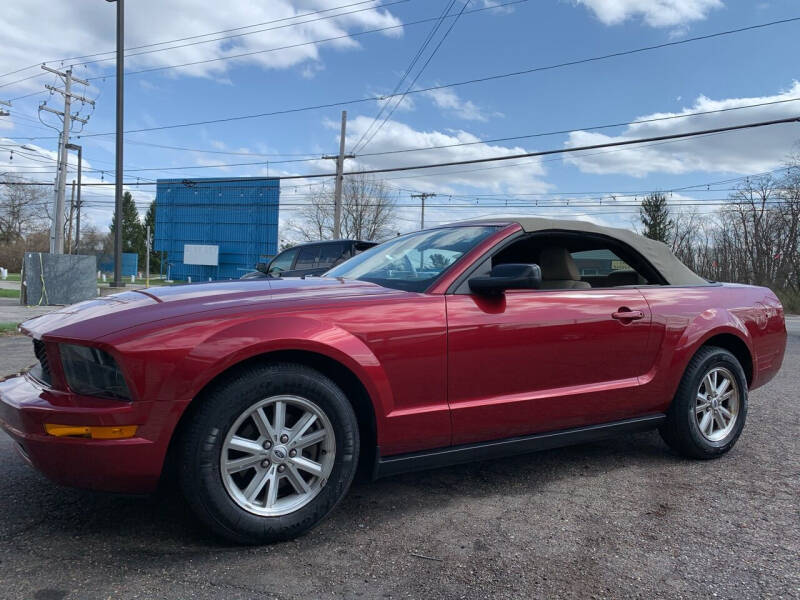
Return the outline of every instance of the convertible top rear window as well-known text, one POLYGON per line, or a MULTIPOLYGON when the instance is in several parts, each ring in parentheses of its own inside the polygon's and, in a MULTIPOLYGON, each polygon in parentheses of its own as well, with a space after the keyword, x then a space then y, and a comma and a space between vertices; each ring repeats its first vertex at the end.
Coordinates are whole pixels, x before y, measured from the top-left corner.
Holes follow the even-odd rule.
POLYGON ((326 273, 325 277, 338 277, 372 282, 385 287, 418 292, 424 291, 441 275, 450 268, 459 258, 497 230, 497 226, 464 226, 462 227, 448 227, 417 232, 396 238, 366 251, 326 273))

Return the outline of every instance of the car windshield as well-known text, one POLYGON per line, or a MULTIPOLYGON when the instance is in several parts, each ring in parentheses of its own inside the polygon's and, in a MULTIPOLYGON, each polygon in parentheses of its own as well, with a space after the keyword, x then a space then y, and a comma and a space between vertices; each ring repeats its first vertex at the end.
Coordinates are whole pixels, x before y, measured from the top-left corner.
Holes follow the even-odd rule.
POLYGON ((494 226, 465 226, 421 231, 396 238, 366 251, 327 272, 325 277, 338 277, 372 282, 386 287, 419 292, 423 291, 437 278, 448 269, 463 255, 496 230, 494 226))

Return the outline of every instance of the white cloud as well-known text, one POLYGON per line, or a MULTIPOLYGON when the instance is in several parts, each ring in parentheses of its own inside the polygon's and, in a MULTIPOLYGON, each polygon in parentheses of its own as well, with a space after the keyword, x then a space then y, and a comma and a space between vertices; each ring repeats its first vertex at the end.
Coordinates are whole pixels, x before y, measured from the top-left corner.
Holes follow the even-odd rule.
POLYGON ((430 97, 436 106, 464 120, 479 121, 486 122, 490 116, 502 116, 499 112, 488 115, 481 110, 476 104, 469 100, 464 100, 459 97, 456 92, 451 89, 445 88, 423 92, 423 95, 430 97))
POLYGON ((483 7, 488 8, 492 8, 491 12, 497 14, 508 14, 514 12, 516 6, 501 6, 505 3, 500 0, 481 0, 483 1, 479 4, 483 7))
POLYGON ((607 25, 616 25, 633 18, 640 18, 651 27, 673 27, 704 19, 711 10, 721 8, 724 3, 720 0, 574 0, 579 4, 583 5, 590 9, 601 22, 607 25))
MULTIPOLYGON (((402 122, 389 120, 379 131, 356 160, 348 161, 347 170, 386 168, 435 162, 448 162, 518 154, 526 152, 526 148, 479 143, 480 139, 472 133, 461 130, 443 132, 436 130, 428 131, 418 130, 402 122), (387 154, 372 156, 363 155, 416 147, 445 146, 464 143, 472 144, 420 152, 387 154)), ((509 161, 516 166, 496 163, 480 164, 387 174, 382 177, 407 187, 447 194, 466 187, 501 193, 512 192, 536 192, 549 190, 552 186, 543 180, 546 172, 540 161, 532 159, 509 161)), ((355 143, 372 122, 372 117, 360 116, 348 121, 347 140, 348 147, 355 143)), ((330 161, 320 161, 315 170, 329 171, 331 167, 330 161)), ((327 120, 325 124, 329 129, 338 130, 339 123, 327 120)))
MULTIPOLYGON (((640 177, 653 173, 723 172, 740 173, 754 173, 773 169, 783 164, 800 137, 800 127, 796 124, 785 124, 697 137, 678 141, 587 152, 582 155, 567 155, 564 160, 579 167, 584 172, 599 174, 624 174, 640 177)), ((599 144, 692 131, 718 128, 797 116, 800 105, 799 101, 718 113, 631 125, 619 136, 583 131, 572 133, 565 145, 571 147, 599 144)), ((772 96, 713 100, 701 95, 694 105, 676 113, 657 113, 635 118, 642 120, 699 112, 711 111, 784 100, 800 97, 800 82, 794 82, 790 89, 772 96)))
MULTIPOLYGON (((358 5, 349 8, 297 18, 304 25, 280 27, 292 21, 282 21, 232 32, 236 34, 264 29, 269 31, 126 58, 126 67, 130 70, 218 58, 222 56, 288 46, 295 47, 229 61, 220 61, 168 71, 175 76, 221 77, 234 65, 251 64, 273 69, 299 68, 300 76, 309 77, 321 69, 321 48, 350 49, 361 47, 356 38, 348 37, 322 44, 296 45, 320 39, 345 36, 355 31, 399 25, 400 21, 386 9, 358 5), (352 13, 338 18, 319 19, 343 12, 352 13)), ((115 5, 95 2, 53 2, 49 0, 29 0, 3 7, 3 17, 0 21, 0 37, 3 41, 3 50, 0 54, 0 74, 41 60, 87 55, 115 48, 115 5)), ((263 23, 341 6, 341 0, 245 2, 218 2, 191 0, 138 0, 126 10, 126 46, 132 47, 241 27, 253 23, 263 23)), ((75 69, 79 76, 113 72, 113 60, 75 69)), ((21 84, 18 89, 39 89, 42 81, 35 79, 21 84)), ((5 78, 1 83, 37 73, 33 70, 5 78)), ((388 36, 402 35, 402 27, 382 33, 388 36)), ((196 42, 228 35, 221 34, 180 43, 196 42)))

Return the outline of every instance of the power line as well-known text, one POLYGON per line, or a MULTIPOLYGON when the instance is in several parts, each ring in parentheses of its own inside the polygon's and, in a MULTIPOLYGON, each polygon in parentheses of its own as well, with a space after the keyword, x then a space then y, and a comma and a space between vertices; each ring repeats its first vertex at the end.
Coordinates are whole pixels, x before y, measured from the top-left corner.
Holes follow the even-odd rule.
POLYGON ((467 0, 450 25, 450 26, 431 53, 406 90, 400 97, 386 116, 372 133, 361 146, 362 149, 366 147, 389 120, 405 97, 412 89, 430 62, 436 54, 443 43, 449 35, 460 17, 463 13, 470 0, 467 0))
MULTIPOLYGON (((775 125, 800 122, 800 116, 771 120, 710 129, 627 140, 606 143, 555 149, 501 156, 415 165, 351 171, 342 174, 349 176, 399 172, 453 166, 481 164, 559 154, 567 154, 597 149, 627 146, 670 140, 683 139, 740 130, 758 128, 775 125)), ((266 180, 300 180, 333 177, 336 173, 314 173, 302 175, 284 175, 260 178, 266 180)), ((203 183, 226 182, 236 182, 242 178, 207 180, 203 183)), ((52 185, 41 182, 26 182, 24 183, 11 183, 8 185, 52 185)), ((153 185, 153 183, 137 183, 137 185, 153 185)), ((111 185, 105 184, 90 183, 86 185, 111 185)), ((179 183, 181 179, 174 182, 179 183)))
POLYGON ((543 132, 514 136, 450 144, 411 148, 359 154, 358 157, 366 157, 442 149, 475 145, 512 141, 587 131, 592 131, 627 126, 638 125, 691 117, 722 113, 745 109, 800 101, 800 97, 791 98, 726 108, 695 112, 645 119, 584 127, 543 132))
MULTIPOLYGON (((478 194, 440 194, 440 197, 465 198, 462 202, 457 199, 455 204, 450 202, 436 206, 444 208, 497 208, 516 209, 521 207, 571 209, 591 198, 570 198, 569 195, 586 194, 607 194, 603 197, 598 197, 597 209, 615 206, 626 208, 639 206, 638 201, 634 204, 624 204, 615 199, 621 197, 644 196, 650 193, 659 192, 666 194, 691 190, 696 192, 711 191, 715 192, 726 191, 732 192, 739 191, 740 188, 693 190, 696 188, 733 183, 769 175, 781 171, 790 171, 799 167, 788 166, 762 172, 710 182, 705 182, 669 189, 662 188, 646 190, 614 191, 569 191, 546 193, 550 194, 559 194, 567 197, 544 200, 525 200, 528 204, 522 204, 518 198, 490 198, 496 202, 505 202, 506 204, 489 205, 485 204, 464 204, 470 198, 481 198, 500 195, 478 194), (572 203, 564 205, 551 204, 555 202, 572 203), (604 200, 607 204, 603 205, 604 200)), ((703 199, 685 199, 668 202, 672 206, 688 206, 695 202, 700 206, 712 205, 716 202, 731 203, 727 200, 712 198, 703 199)), ((98 203, 113 203, 114 199, 108 195, 84 193, 85 198, 97 199, 98 203)), ((281 198, 306 198, 306 195, 281 191, 281 198)), ((148 206, 153 200, 139 200, 133 199, 138 206, 148 206)), ((416 208, 416 204, 397 204, 398 208, 416 208)), ((292 206, 312 206, 305 202, 304 204, 292 204, 292 206)), ((395 188, 403 191, 416 192, 411 189, 395 188)), ((774 187, 776 191, 784 190, 784 187, 774 187)), ((280 205, 284 207, 290 204, 282 201, 280 205)), ((294 188, 305 187, 295 185, 284 189, 294 188)), ((512 194, 529 196, 535 194, 512 194)))
MULTIPOLYGON (((562 159, 556 157, 539 160, 526 160, 516 163, 512 163, 454 171, 446 171, 431 173, 425 173, 386 178, 387 180, 406 179, 426 177, 449 176, 466 173, 473 174, 479 171, 483 171, 531 165, 537 163, 555 162, 562 159)), ((655 146, 677 143, 687 140, 682 138, 643 144, 637 148, 647 148, 655 146)), ((614 148, 616 149, 604 150, 579 155, 578 158, 594 156, 625 151, 627 148, 614 148)), ((704 137, 728 133, 723 131, 703 134, 695 137, 704 137)))
POLYGON ((131 140, 126 140, 126 144, 130 144, 167 149, 202 153, 228 155, 263 157, 279 157, 288 156, 305 157, 317 159, 318 155, 310 153, 260 153, 252 152, 230 151, 203 149, 188 147, 167 145, 131 140))
MULTIPOLYGON (((362 1, 336 7, 309 12, 301 15, 296 15, 235 28, 211 32, 126 48, 126 52, 194 39, 266 25, 323 13, 368 3, 372 4, 375 0, 364 0, 362 1)), ((199 44, 225 40, 283 28, 306 24, 361 12, 374 10, 382 7, 407 2, 411 0, 396 0, 388 3, 313 19, 286 24, 280 26, 206 40, 143 52, 125 54, 126 57, 180 48, 199 44)), ((0 78, 21 72, 40 65, 57 62, 62 63, 88 58, 92 58, 109 54, 115 54, 116 50, 80 56, 51 60, 38 63, 0 75, 0 78)), ((111 56, 103 59, 74 63, 69 66, 82 66, 115 59, 111 56)), ((0 85, 2 87, 30 79, 34 77, 26 77, 26 78, 0 85)))
MULTIPOLYGON (((202 40, 189 43, 131 53, 127 54, 126 57, 132 57, 160 52, 219 41, 224 41, 232 39, 294 26, 303 25, 315 22, 332 19, 357 13, 374 10, 411 1, 409 0, 394 0, 382 4, 313 19, 286 24, 278 26, 225 36, 206 40, 202 40)), ((77 63, 75 65, 85 65, 112 60, 111 58, 105 58, 96 60, 77 63)), ((212 34, 205 34, 197 37, 204 37, 212 34)))
MULTIPOLYGON (((680 134, 670 134, 658 136, 577 147, 531 152, 517 154, 438 163, 426 165, 404 166, 346 172, 342 175, 365 175, 454 166, 470 165, 551 155, 577 152, 604 148, 619 147, 654 142, 660 142, 665 143, 669 141, 719 134, 727 132, 779 124, 791 123, 800 121, 800 116, 783 119, 773 120, 749 124, 710 129, 680 134)), ((280 176, 279 179, 309 178, 331 176, 327 175, 313 174, 315 175, 280 176)), ((453 172, 449 172, 442 175, 449 175, 453 172)))
MULTIPOLYGON (((428 33, 407 67, 403 72, 399 80, 392 91, 393 95, 398 93, 402 84, 406 80, 445 19, 455 0, 450 0, 446 5, 439 18, 432 29, 428 33)), ((352 147, 350 152, 355 153, 358 149, 359 145, 364 138, 372 129, 384 112, 391 101, 387 101, 381 105, 378 112, 368 127, 362 134, 352 147)), ((402 97, 398 102, 402 102, 402 97)))
MULTIPOLYGON (((437 20, 438 16, 384 27, 360 31, 338 36, 272 48, 228 55, 215 58, 137 70, 138 71, 126 71, 125 75, 135 75, 171 69, 198 65, 250 56, 288 49, 334 41, 363 35, 391 30, 429 22, 437 20)), ((492 10, 525 2, 529 0, 513 0, 504 3, 466 11, 465 14, 469 14, 492 10)), ((12 101, 23 99, 43 93, 41 90, 12 98, 12 101)), ((109 73, 87 79, 91 81, 116 77, 115 73, 109 73)), ((41 75, 30 77, 0 85, 0 87, 9 86, 41 75)), ((78 67, 84 63, 75 63, 78 67)))
MULTIPOLYGON (((752 108, 800 101, 800 97, 786 99, 706 111, 700 111, 675 115, 577 128, 534 133, 516 136, 424 147, 409 148, 379 152, 359 154, 358 158, 443 149, 508 141, 512 141, 587 131, 593 131, 611 128, 651 123, 691 117, 722 113, 752 108)), ((316 162, 320 160, 319 156, 307 154, 261 154, 242 152, 227 152, 184 147, 163 145, 129 140, 126 143, 170 149, 206 153, 269 157, 270 156, 301 156, 309 158, 287 161, 268 161, 275 165, 284 162, 316 162)), ((159 171, 204 168, 217 168, 237 166, 257 166, 264 165, 265 161, 252 161, 254 162, 224 163, 210 165, 173 167, 133 168, 137 172, 150 171, 159 171)), ((96 170, 100 172, 109 170, 96 170)))
MULTIPOLYGON (((668 193, 693 190, 698 187, 707 187, 707 191, 736 191, 720 189, 710 190, 711 186, 734 183, 743 180, 772 174, 784 170, 788 171, 795 167, 781 167, 772 170, 719 181, 703 183, 669 189, 661 188, 628 193, 628 195, 642 195, 653 192, 659 192, 668 193)), ((461 173, 472 173, 483 170, 514 167, 524 163, 511 163, 502 165, 462 171, 449 171, 437 173, 431 173, 424 175, 408 175, 401 177, 387 178, 383 181, 412 178, 424 176, 450 176, 461 173)), ((476 198, 490 196, 507 196, 512 195, 539 196, 547 194, 554 195, 563 195, 594 193, 598 192, 564 192, 549 193, 541 192, 533 194, 465 194, 443 193, 439 195, 454 198, 476 198)), ((327 186, 326 182, 319 183, 303 183, 290 186, 296 193, 299 188, 308 187, 310 192, 312 187, 327 186)), ((639 148, 644 148, 683 141, 685 139, 679 139, 646 144, 642 144, 639 148)), ((420 190, 409 188, 403 188, 386 184, 393 189, 419 194, 420 190)), ((607 151, 587 154, 580 156, 592 156, 621 150, 605 150, 607 151)), ((619 197, 626 194, 618 191, 604 192, 619 197)), ((212 182, 236 181, 236 179, 214 180, 212 182)), ((130 182, 130 186, 141 186, 137 176, 137 183, 130 182)), ((287 193, 283 193, 281 197, 287 197, 287 193)), ((159 183, 152 180, 147 180, 152 183, 159 183)), ((720 135, 718 133, 708 135, 720 135)), ((547 159, 550 161, 558 159, 547 159)), ((182 180, 188 182, 192 180, 182 180)))
MULTIPOLYGON (((598 56, 555 64, 477 78, 451 83, 410 90, 407 94, 415 94, 495 80, 594 62, 694 42, 797 21, 800 17, 796 17, 726 31, 629 50, 598 56)), ((388 99, 398 94, 387 96, 375 96, 278 110, 266 112, 181 123, 128 130, 124 133, 137 133, 230 122, 331 108, 388 99)), ((85 134, 81 137, 93 137, 113 135, 114 131, 103 133, 85 134)), ((42 138, 24 138, 26 139, 46 139, 42 138)))
MULTIPOLYGON (((355 37, 398 29, 432 21, 437 18, 427 18, 425 19, 365 30, 324 38, 258 50, 243 52, 207 59, 198 60, 182 63, 152 67, 131 71, 126 71, 125 75, 136 75, 218 62, 253 56, 311 45, 315 45, 355 37)), ((513 0, 515 1, 493 7, 485 7, 470 12, 479 12, 513 4, 518 4, 529 0, 513 0)), ((103 74, 88 79, 91 81, 115 77, 115 74, 103 74)))

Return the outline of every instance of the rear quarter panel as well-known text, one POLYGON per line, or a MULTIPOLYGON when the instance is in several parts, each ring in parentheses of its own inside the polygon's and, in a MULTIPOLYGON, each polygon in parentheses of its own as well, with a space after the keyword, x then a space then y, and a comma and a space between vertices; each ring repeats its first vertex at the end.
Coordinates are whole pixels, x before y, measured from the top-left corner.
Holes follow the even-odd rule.
POLYGON ((767 288, 730 284, 714 284, 706 286, 688 287, 656 286, 640 288, 653 314, 652 334, 649 342, 658 346, 654 362, 641 379, 643 391, 654 400, 652 410, 667 410, 690 360, 700 347, 717 335, 726 334, 735 336, 745 344, 752 359, 752 375, 749 379, 750 390, 763 385, 776 374, 781 365, 786 343, 786 333, 783 309, 777 297, 767 288))

